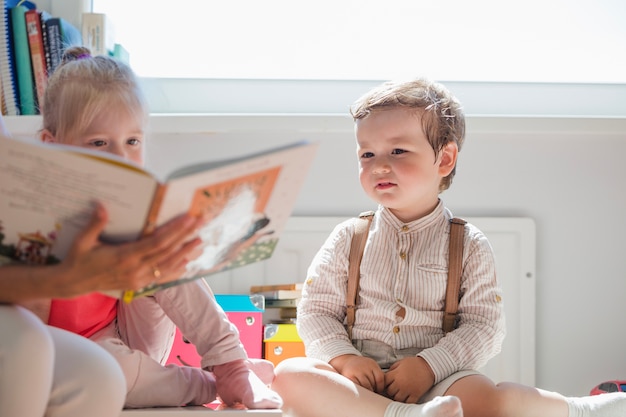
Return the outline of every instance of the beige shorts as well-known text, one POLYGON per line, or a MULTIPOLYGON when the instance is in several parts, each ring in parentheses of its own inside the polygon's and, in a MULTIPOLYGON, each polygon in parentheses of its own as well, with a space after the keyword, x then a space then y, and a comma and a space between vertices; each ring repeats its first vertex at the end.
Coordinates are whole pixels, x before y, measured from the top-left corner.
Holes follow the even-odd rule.
MULTIPOLYGON (((412 348, 397 350, 386 344, 381 342, 370 340, 354 340, 353 345, 365 356, 374 359, 383 370, 388 369, 392 364, 405 357, 415 356, 423 349, 417 348, 412 348)), ((452 385, 457 381, 467 376, 474 375, 481 375, 480 372, 473 370, 463 370, 453 374, 436 384, 419 399, 418 403, 424 403, 438 396, 443 396, 452 385)))

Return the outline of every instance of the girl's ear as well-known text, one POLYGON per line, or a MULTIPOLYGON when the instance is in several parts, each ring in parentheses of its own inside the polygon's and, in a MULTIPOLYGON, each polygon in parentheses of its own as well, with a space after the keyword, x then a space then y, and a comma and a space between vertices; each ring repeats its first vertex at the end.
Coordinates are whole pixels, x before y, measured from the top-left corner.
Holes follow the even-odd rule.
POLYGON ((52 133, 48 130, 47 129, 43 129, 40 134, 40 137, 42 142, 51 143, 55 143, 57 142, 56 139, 52 133))
POLYGON ((441 151, 440 156, 439 169, 439 173, 442 178, 448 176, 452 172, 455 167, 457 159, 458 151, 457 145, 453 142, 448 142, 441 151))

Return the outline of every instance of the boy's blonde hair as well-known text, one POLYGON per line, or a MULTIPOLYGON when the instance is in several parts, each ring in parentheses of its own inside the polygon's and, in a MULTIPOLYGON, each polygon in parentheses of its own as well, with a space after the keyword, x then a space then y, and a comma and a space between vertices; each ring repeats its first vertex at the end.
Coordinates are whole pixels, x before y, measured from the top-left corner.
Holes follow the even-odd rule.
POLYGON ((103 112, 127 111, 136 116, 144 125, 147 121, 148 107, 135 75, 129 66, 122 62, 107 56, 91 56, 88 48, 80 47, 71 47, 66 50, 61 63, 50 77, 46 89, 42 108, 43 126, 61 141, 81 135, 97 116, 103 112))
MULTIPOLYGON (((423 78, 419 78, 408 81, 388 81, 373 89, 358 99, 351 107, 350 111, 355 121, 365 118, 373 111, 400 108, 414 109, 420 114, 425 135, 437 157, 446 144, 456 142, 459 152, 463 144, 465 135, 465 118, 460 102, 442 84, 423 78)), ((449 188, 456 171, 456 165, 451 173, 442 180, 439 187, 440 192, 449 188)))

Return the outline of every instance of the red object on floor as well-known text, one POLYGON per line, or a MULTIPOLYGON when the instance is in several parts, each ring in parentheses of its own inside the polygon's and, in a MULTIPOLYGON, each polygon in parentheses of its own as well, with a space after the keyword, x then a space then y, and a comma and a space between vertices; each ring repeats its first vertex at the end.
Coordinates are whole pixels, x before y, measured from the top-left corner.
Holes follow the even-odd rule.
MULTIPOLYGON (((216 299, 226 314, 228 318, 237 328, 240 334, 240 338, 249 358, 261 359, 263 347, 263 299, 258 296, 243 294, 245 295, 215 295, 216 299)), ((200 367, 201 356, 197 353, 195 346, 186 340, 177 328, 173 347, 166 364, 173 364, 200 367)))
POLYGON ((626 380, 610 380, 601 383, 596 386, 590 391, 590 395, 597 395, 606 393, 617 392, 626 392, 626 380))

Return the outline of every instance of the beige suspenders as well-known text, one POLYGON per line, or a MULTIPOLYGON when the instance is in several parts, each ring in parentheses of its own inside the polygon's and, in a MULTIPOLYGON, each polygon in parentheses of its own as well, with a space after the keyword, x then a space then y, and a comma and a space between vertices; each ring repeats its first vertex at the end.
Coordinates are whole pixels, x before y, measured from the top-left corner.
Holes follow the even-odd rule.
MULTIPOLYGON (((444 316, 442 327, 445 333, 452 331, 455 325, 459 299, 460 284, 462 272, 462 267, 464 232, 465 220, 453 217, 450 221, 450 232, 448 270, 448 280, 447 284, 444 316)), ((360 276, 360 265, 374 211, 362 212, 356 220, 355 231, 351 244, 349 256, 349 264, 348 285, 346 298, 347 330, 349 338, 352 339, 352 329, 354 324, 360 276)))

